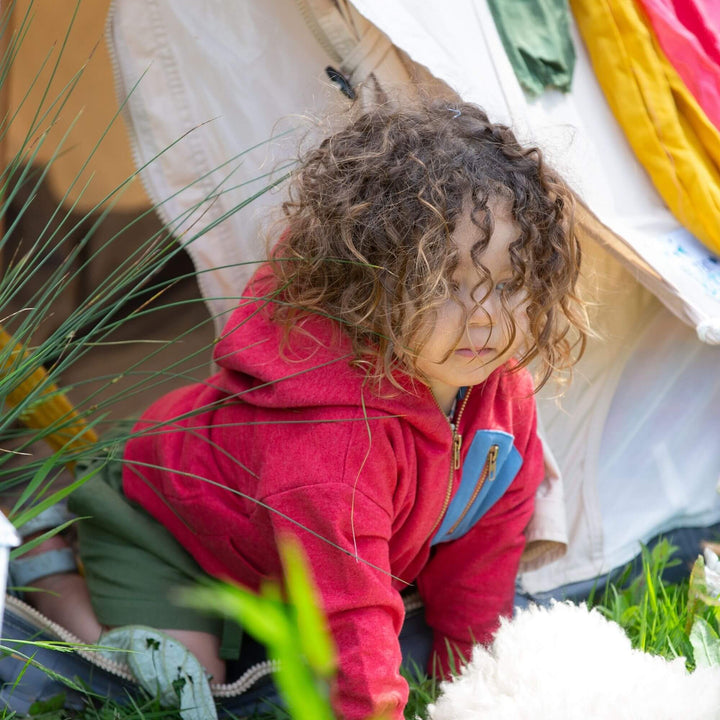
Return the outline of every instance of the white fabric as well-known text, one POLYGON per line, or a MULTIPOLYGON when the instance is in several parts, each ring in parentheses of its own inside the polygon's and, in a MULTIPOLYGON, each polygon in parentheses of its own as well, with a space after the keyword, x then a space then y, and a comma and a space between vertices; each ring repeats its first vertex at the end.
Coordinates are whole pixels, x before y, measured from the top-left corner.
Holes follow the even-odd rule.
POLYGON ((568 519, 568 552, 559 562, 522 575, 522 588, 530 593, 550 590, 561 585, 591 578, 624 564, 640 551, 639 543, 665 531, 679 527, 710 525, 720 521, 720 497, 715 490, 720 474, 719 418, 720 396, 720 348, 700 344, 692 330, 680 322, 649 293, 636 283, 618 261, 595 245, 587 247, 585 285, 597 287, 593 297, 598 314, 593 323, 602 337, 593 341, 577 368, 572 386, 562 398, 557 398, 552 387, 543 390, 538 402, 547 435, 561 463, 565 482, 565 502, 568 519))
POLYGON ((538 434, 542 442, 544 455, 545 476, 537 492, 535 511, 525 531, 526 545, 520 563, 520 571, 523 572, 537 569, 564 556, 567 551, 568 535, 566 521, 564 490, 559 464, 547 440, 546 434, 542 426, 542 418, 538 416, 538 434))
POLYGON ((2 621, 4 613, 5 595, 7 583, 10 548, 20 545, 21 540, 15 528, 0 510, 0 634, 2 631, 2 621))
POLYGON ((21 541, 20 537, 15 527, 7 518, 0 509, 0 547, 11 548, 20 545, 21 541))
MULTIPOLYGON (((543 421, 544 433, 558 460, 563 473, 568 550, 566 557, 549 566, 522 575, 522 583, 525 590, 535 592, 596 575, 602 566, 604 556, 602 518, 599 507, 597 470, 603 429, 616 387, 632 349, 637 330, 659 307, 658 301, 633 279, 621 263, 595 243, 584 245, 583 286, 594 313, 591 320, 599 336, 590 340, 585 354, 575 370, 571 386, 559 389, 555 384, 548 384, 538 395, 538 409, 543 421)), ((656 498, 659 506, 663 507, 662 498, 656 498)))
POLYGON ((720 497, 715 488, 720 476, 718 461, 719 438, 717 425, 720 409, 720 348, 699 344, 692 332, 661 308, 640 336, 622 374, 609 411, 600 447, 598 474, 603 480, 597 485, 603 522, 605 570, 625 563, 639 551, 638 538, 645 541, 658 534, 676 527, 709 525, 720 521, 720 497), (662 506, 648 500, 657 494, 665 500, 662 506), (697 377, 707 378, 701 392, 697 391, 697 377), (656 374, 663 378, 662 384, 656 383, 656 374))
MULTIPOLYGON (((199 235, 187 248, 199 272, 199 284, 214 317, 233 308, 257 261, 265 255, 262 226, 270 210, 279 204, 279 195, 271 192, 255 199, 251 205, 232 215, 233 209, 282 175, 288 160, 295 156, 298 137, 311 126, 303 116, 327 109, 340 95, 323 72, 332 59, 318 45, 295 5, 284 0, 242 1, 208 0, 202 3, 173 0, 116 0, 108 20, 107 39, 115 67, 118 96, 127 100, 125 114, 141 175, 152 200, 159 204, 162 219, 186 242, 199 235)), ((218 316, 216 328, 224 323, 218 316)))
POLYGON ((720 321, 716 320, 710 321, 703 321, 699 323, 696 329, 697 330, 698 338, 704 343, 720 345, 720 321))

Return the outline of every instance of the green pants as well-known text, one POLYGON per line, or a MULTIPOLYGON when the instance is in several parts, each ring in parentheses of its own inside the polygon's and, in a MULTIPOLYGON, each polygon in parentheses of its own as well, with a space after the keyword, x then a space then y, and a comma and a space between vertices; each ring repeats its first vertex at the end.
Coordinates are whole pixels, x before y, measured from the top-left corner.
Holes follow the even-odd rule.
POLYGON ((78 523, 79 550, 93 606, 99 622, 110 627, 134 624, 141 624, 163 629, 179 629, 209 632, 221 638, 221 655, 226 659, 238 659, 242 631, 235 623, 179 605, 174 600, 176 588, 193 586, 209 577, 166 528, 149 515, 143 508, 127 499, 122 490, 122 447, 118 446, 106 458, 77 467, 77 475, 92 475, 85 483, 69 496, 68 508, 82 519, 78 523))

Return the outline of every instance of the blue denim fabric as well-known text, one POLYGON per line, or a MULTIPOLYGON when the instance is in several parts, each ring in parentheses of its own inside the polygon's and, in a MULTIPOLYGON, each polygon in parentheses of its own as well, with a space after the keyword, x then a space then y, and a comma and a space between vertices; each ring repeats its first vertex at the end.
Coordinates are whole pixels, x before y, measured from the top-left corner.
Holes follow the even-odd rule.
MULTIPOLYGON (((688 577, 690 569, 698 556, 702 551, 701 545, 702 541, 714 541, 720 538, 720 523, 706 527, 695 527, 679 528, 654 537, 646 544, 650 550, 661 540, 666 539, 678 549, 672 558, 678 562, 671 567, 666 568, 662 576, 663 582, 676 583, 688 577)), ((561 586, 552 590, 533 594, 520 591, 515 595, 515 608, 524 608, 533 603, 547 607, 554 600, 570 600, 576 602, 583 602, 593 595, 601 594, 608 583, 620 579, 628 566, 627 564, 599 577, 561 586)), ((642 570, 642 559, 639 552, 629 564, 630 568, 629 579, 636 577, 642 570)))

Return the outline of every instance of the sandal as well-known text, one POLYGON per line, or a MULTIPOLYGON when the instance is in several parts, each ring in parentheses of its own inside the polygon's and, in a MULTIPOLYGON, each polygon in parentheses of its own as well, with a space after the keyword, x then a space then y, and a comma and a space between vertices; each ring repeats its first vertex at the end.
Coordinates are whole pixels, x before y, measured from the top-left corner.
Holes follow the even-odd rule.
MULTIPOLYGON (((65 547, 47 550, 27 557, 21 557, 11 560, 8 567, 8 593, 22 598, 24 591, 39 579, 51 575, 65 573, 78 573, 78 566, 73 551, 70 547, 65 547)), ((18 533, 23 541, 41 533, 68 523, 74 518, 69 512, 64 504, 56 504, 43 511, 17 529, 18 533)))

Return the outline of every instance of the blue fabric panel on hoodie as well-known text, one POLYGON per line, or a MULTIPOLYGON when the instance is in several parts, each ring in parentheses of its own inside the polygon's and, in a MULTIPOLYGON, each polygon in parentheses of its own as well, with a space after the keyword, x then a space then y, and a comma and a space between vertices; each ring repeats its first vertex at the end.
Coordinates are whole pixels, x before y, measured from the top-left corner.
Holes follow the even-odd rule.
POLYGON ((432 545, 457 539, 465 535, 502 496, 514 479, 524 460, 513 444, 514 436, 503 431, 479 430, 475 434, 463 464, 460 486, 451 502, 441 525, 431 543, 432 545), (489 477, 467 511, 465 511, 470 502, 488 458, 488 454, 493 444, 498 446, 495 478, 490 481, 489 477), (450 531, 464 513, 464 517, 454 530, 450 531))

